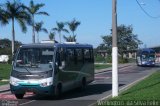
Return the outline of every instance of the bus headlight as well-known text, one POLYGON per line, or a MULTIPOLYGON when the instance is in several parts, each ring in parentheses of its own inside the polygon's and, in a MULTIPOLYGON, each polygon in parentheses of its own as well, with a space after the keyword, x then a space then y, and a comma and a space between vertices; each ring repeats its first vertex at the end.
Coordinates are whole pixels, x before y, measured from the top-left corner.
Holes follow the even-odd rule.
POLYGON ((39 85, 42 87, 46 87, 52 85, 52 82, 44 82, 39 85))
POLYGON ((40 85, 41 87, 45 87, 49 86, 53 84, 52 77, 50 78, 48 78, 41 81, 40 85))
POLYGON ((14 86, 18 86, 20 84, 16 83, 18 82, 18 79, 13 77, 10 77, 10 84, 14 86))

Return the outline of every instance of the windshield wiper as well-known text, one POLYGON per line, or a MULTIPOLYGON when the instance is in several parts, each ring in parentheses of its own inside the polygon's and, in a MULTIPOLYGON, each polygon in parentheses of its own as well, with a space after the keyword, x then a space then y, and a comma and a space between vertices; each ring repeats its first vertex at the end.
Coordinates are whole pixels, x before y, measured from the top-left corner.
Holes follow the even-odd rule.
POLYGON ((28 73, 32 74, 32 72, 30 72, 25 66, 23 67, 26 71, 27 70, 28 73))

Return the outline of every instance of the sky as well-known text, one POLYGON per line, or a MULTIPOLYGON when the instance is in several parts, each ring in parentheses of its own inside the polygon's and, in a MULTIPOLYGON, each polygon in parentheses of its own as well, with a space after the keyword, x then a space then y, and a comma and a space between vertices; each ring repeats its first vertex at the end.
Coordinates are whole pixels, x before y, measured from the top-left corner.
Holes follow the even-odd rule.
MULTIPOLYGON (((44 22, 44 26, 49 32, 52 28, 56 27, 56 22, 66 22, 71 21, 75 18, 76 20, 81 22, 76 31, 77 38, 77 42, 80 43, 91 44, 95 47, 96 47, 103 42, 101 36, 108 35, 110 35, 110 31, 112 24, 112 0, 34 0, 35 3, 44 3, 45 5, 44 7, 39 10, 48 12, 50 16, 35 16, 35 21, 38 22, 42 21, 44 22)), ((123 24, 127 26, 132 25, 133 29, 133 33, 138 35, 138 37, 144 44, 140 46, 142 46, 146 45, 147 47, 158 46, 160 45, 160 38, 159 40, 160 34, 160 18, 152 18, 148 16, 142 11, 140 7, 137 3, 136 0, 117 0, 117 24, 119 25, 123 24)), ((138 0, 145 11, 149 14, 154 17, 156 17, 160 15, 160 0, 138 0)), ((32 29, 29 25, 27 33, 22 33, 20 28, 18 24, 17 23, 15 24, 16 40, 20 41, 25 44, 30 43, 32 43, 32 29)), ((11 39, 11 23, 5 26, 0 26, 0 38, 7 38, 11 39)), ((47 40, 48 38, 48 34, 41 32, 40 33, 40 40, 47 40)), ((30 0, 20 0, 23 4, 29 5, 30 0)), ((7 1, 5 0, 0 0, 0 3, 4 3, 7 1)), ((57 33, 56 36, 56 40, 59 40, 58 35, 57 33)), ((70 34, 63 33, 63 35, 69 36, 68 35, 70 34)), ((65 28, 69 29, 67 26, 65 28)))

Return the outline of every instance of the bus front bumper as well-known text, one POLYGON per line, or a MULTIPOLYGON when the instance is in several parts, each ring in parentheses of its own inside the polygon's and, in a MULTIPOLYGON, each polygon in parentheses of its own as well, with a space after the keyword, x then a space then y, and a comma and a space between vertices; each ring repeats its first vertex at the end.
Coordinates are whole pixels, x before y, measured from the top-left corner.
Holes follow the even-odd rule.
POLYGON ((27 92, 33 92, 34 94, 38 94, 53 95, 54 93, 54 88, 56 88, 52 85, 46 87, 42 87, 39 85, 32 86, 28 85, 24 85, 26 86, 22 85, 14 86, 10 84, 10 88, 12 93, 15 94, 25 94, 27 92))

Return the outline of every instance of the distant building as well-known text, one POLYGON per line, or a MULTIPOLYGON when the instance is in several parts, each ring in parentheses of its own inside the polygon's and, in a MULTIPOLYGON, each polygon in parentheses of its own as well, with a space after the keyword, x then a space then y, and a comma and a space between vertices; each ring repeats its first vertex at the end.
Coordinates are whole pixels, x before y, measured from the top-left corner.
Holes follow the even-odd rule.
POLYGON ((107 51, 105 50, 98 50, 97 53, 98 54, 102 56, 102 57, 106 57, 107 55, 107 51))

